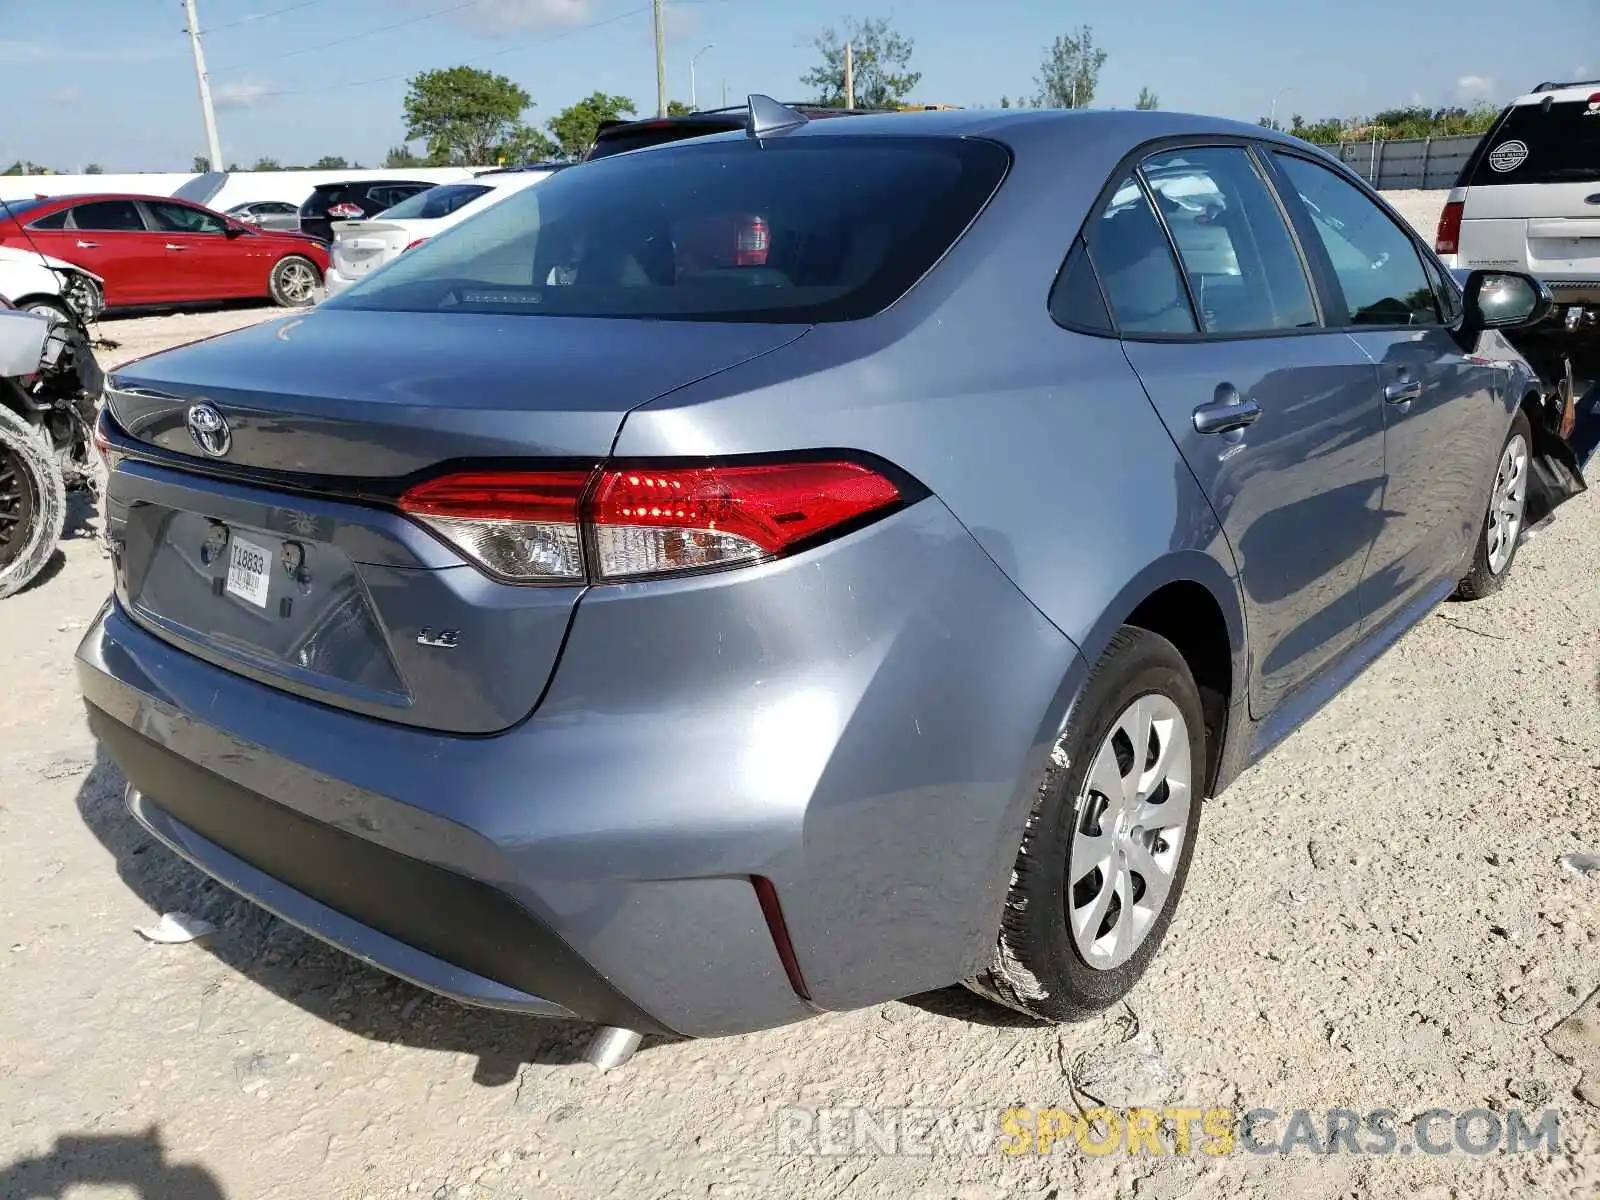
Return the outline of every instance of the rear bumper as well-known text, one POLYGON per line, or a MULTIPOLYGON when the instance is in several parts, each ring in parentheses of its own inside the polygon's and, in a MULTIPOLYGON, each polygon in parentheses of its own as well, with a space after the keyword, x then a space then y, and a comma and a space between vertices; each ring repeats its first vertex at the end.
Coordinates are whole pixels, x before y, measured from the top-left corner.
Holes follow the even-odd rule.
POLYGON ((1579 280, 1545 280, 1558 305, 1563 306, 1576 305, 1586 307, 1600 307, 1600 278, 1579 280))
POLYGON ((439 735, 329 708, 228 672, 155 638, 110 604, 80 646, 78 672, 94 729, 131 783, 130 808, 160 839, 222 882, 365 961, 466 1002, 696 1036, 747 1031, 947 985, 974 973, 987 958, 1032 792, 1083 667, 1074 647, 1029 604, 935 499, 788 562, 680 581, 591 590, 581 603, 548 696, 528 721, 492 738, 439 735), (792 988, 751 879, 772 881, 810 1002, 792 988))
POLYGON ((328 297, 336 295, 353 285, 357 280, 340 272, 335 266, 331 265, 324 276, 324 283, 328 297))

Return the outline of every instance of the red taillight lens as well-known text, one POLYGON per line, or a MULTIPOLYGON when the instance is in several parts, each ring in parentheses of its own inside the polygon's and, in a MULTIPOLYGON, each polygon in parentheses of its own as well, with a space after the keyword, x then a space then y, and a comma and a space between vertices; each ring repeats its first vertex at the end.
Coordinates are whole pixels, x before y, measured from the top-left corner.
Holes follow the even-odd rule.
POLYGON ((328 207, 328 215, 333 219, 360 219, 364 214, 360 206, 352 203, 344 202, 328 207))
POLYGON ((430 528, 495 575, 518 582, 571 583, 584 581, 584 569, 579 518, 580 501, 592 473, 584 471, 548 472, 480 472, 451 475, 424 483, 407 491, 399 500, 400 509, 430 528))
POLYGON ((764 266, 767 262, 770 246, 770 229, 766 221, 760 217, 753 217, 742 223, 739 231, 736 252, 736 266, 764 266))
POLYGON ((423 244, 429 239, 426 236, 412 241, 403 248, 403 253, 423 244))
POLYGON ((554 472, 474 472, 447 476, 413 487, 400 498, 399 507, 497 576, 522 583, 564 583, 613 581, 762 561, 897 504, 904 497, 895 482, 867 467, 847 460, 737 466, 666 466, 554 472), (591 556, 585 571, 584 532, 591 556))
POLYGON ((1438 220, 1435 251, 1440 254, 1454 254, 1458 252, 1464 206, 1464 202, 1449 202, 1444 207, 1438 220))
POLYGON ((898 502, 902 494, 893 482, 864 466, 846 461, 745 466, 608 469, 602 473, 585 508, 585 520, 591 525, 597 579, 616 579, 750 562, 784 552, 799 542, 898 502))

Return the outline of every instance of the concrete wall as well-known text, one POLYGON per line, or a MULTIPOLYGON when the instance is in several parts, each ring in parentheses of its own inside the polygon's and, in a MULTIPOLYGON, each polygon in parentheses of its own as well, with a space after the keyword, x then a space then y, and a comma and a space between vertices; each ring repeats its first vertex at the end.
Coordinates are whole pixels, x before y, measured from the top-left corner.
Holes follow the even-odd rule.
POLYGON ((1457 177, 1481 139, 1481 134, 1419 139, 1351 142, 1327 147, 1375 187, 1387 190, 1421 190, 1453 188, 1457 177))

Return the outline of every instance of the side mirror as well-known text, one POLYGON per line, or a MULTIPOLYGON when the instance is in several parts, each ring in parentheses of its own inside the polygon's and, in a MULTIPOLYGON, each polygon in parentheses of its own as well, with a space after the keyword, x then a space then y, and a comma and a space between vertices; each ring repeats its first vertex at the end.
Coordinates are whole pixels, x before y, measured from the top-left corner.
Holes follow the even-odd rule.
POLYGON ((1510 271, 1474 270, 1467 277, 1464 288, 1466 323, 1475 330, 1500 329, 1505 330, 1526 328, 1538 323, 1550 314, 1556 303, 1546 284, 1528 275, 1510 271))
POLYGON ((225 236, 231 239, 235 239, 245 234, 250 231, 243 225, 229 223, 225 231, 225 236))

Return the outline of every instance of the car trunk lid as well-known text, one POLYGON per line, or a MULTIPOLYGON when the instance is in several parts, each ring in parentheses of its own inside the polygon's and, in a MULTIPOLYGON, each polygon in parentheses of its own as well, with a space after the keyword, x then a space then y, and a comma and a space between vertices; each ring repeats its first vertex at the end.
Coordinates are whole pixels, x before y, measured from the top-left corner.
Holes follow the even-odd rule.
POLYGON ((396 257, 414 241, 421 239, 426 234, 416 232, 399 222, 376 220, 357 221, 349 220, 332 222, 334 239, 331 252, 333 270, 350 280, 359 279, 396 257))
POLYGON ((581 586, 518 586, 493 579, 396 509, 394 500, 406 484, 460 462, 517 460, 588 464, 605 459, 627 410, 794 340, 805 326, 582 320, 323 310, 182 348, 129 366, 114 376, 107 398, 123 451, 109 485, 108 522, 116 553, 116 589, 125 608, 148 631, 228 670, 317 701, 386 719, 452 733, 492 733, 531 712, 554 666, 581 586), (227 438, 191 412, 196 407, 227 424, 227 438))

